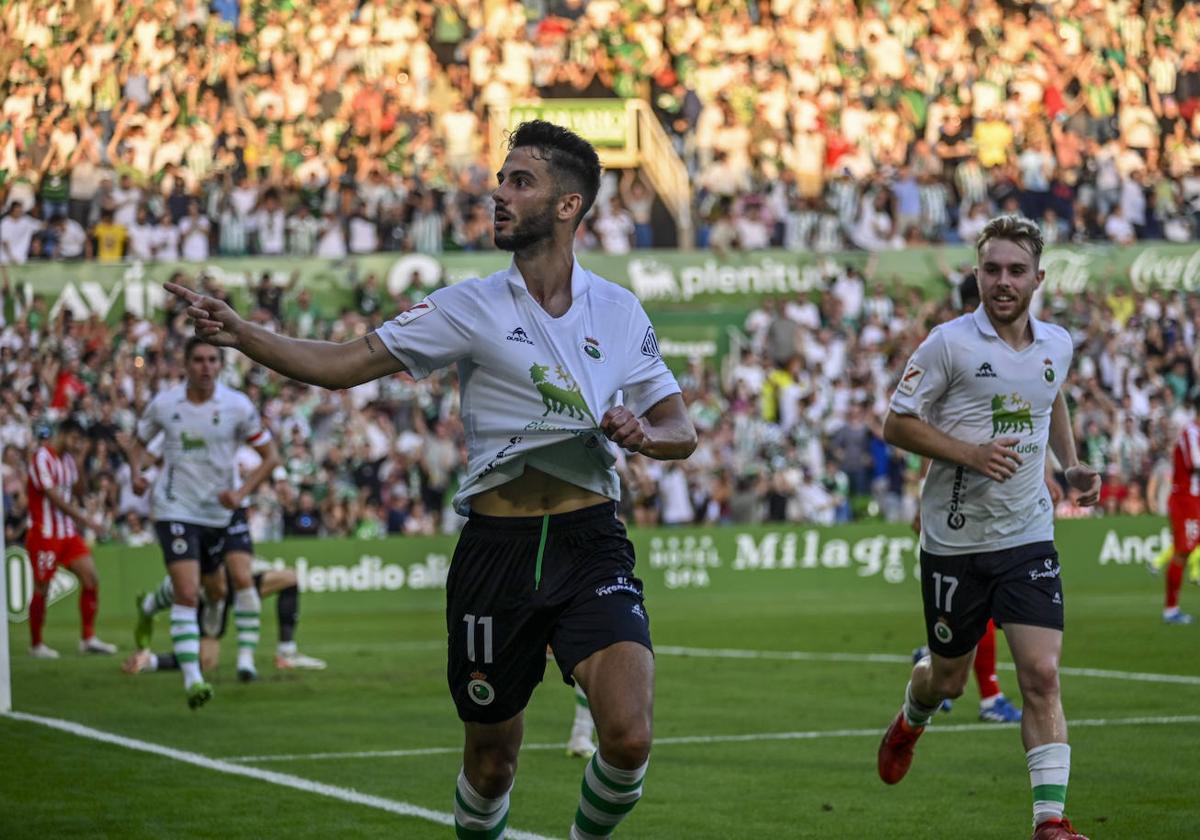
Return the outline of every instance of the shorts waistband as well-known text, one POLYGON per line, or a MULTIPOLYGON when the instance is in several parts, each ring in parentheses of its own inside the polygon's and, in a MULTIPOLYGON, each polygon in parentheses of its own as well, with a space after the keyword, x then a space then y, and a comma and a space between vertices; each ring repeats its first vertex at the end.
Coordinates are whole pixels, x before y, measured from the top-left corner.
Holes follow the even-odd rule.
MULTIPOLYGON (((617 507, 615 500, 563 513, 549 515, 549 530, 555 530, 597 522, 615 519, 617 507)), ((544 516, 500 517, 481 514, 471 511, 469 515, 469 525, 496 531, 515 533, 529 532, 536 533, 542 531, 544 516)))

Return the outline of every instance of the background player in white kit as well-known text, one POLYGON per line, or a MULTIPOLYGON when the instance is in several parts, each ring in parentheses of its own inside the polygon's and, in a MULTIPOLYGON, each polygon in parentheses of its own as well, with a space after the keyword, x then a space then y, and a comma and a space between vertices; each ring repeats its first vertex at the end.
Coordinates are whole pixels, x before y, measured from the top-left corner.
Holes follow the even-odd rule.
POLYGON ((493 839, 503 834, 523 731, 523 709, 544 671, 549 643, 565 680, 579 682, 589 698, 600 746, 587 766, 571 838, 607 838, 639 800, 650 748, 654 665, 640 581, 633 575, 634 555, 612 501, 619 497, 614 444, 656 459, 686 458, 695 448, 696 437, 677 384, 663 362, 649 320, 634 294, 587 271, 573 258, 573 235, 599 190, 600 165, 592 145, 561 127, 535 120, 517 127, 496 188, 494 232, 498 246, 515 254, 509 269, 439 290, 371 335, 345 344, 299 340, 267 332, 241 319, 227 304, 169 283, 166 289, 187 300, 199 336, 232 347, 290 378, 338 389, 404 370, 419 378, 439 367, 457 363, 469 450, 469 473, 456 495, 455 506, 470 517, 461 535, 447 580, 448 682, 465 730, 464 765, 454 794, 457 836, 493 839))
POLYGON ((1066 403, 1060 389, 1069 369, 1074 346, 1067 331, 1029 316, 1030 299, 1045 274, 1038 267, 1043 244, 1037 225, 1026 219, 1005 215, 992 220, 981 233, 977 248, 981 308, 934 329, 910 359, 898 385, 883 430, 888 443, 933 459, 921 496, 921 575, 928 644, 933 654, 915 664, 902 707, 879 745, 878 771, 889 785, 902 780, 912 761, 914 744, 944 698, 960 697, 969 674, 975 647, 991 617, 1006 632, 1024 702, 1022 734, 1033 791, 1035 840, 1084 840, 1063 816, 1071 758, 1058 681, 1063 621, 1063 601, 1058 556, 1053 544, 1053 508, 1044 481, 1045 446, 1051 445, 1081 506, 1098 502, 1101 482, 1097 472, 1079 464, 1066 403))
MULTIPOLYGON (((187 342, 184 353, 186 382, 160 392, 147 407, 138 422, 137 439, 127 448, 136 492, 144 492, 147 484, 141 473, 146 445, 160 432, 164 434, 163 469, 153 488, 152 513, 175 595, 171 610, 171 632, 175 654, 182 670, 189 707, 198 708, 212 697, 212 688, 203 678, 199 661, 199 630, 196 613, 202 576, 207 581, 214 603, 219 603, 223 587, 218 577, 230 528, 242 500, 265 475, 254 474, 240 487, 236 471, 236 450, 245 442, 261 454, 264 464, 273 464, 276 457, 270 433, 263 425, 256 408, 247 396, 218 382, 222 361, 220 348, 195 337, 187 342)), ((252 628, 255 640, 261 604, 247 561, 245 570, 231 566, 235 588, 235 618, 241 627, 252 628)), ((254 673, 252 648, 239 647, 238 671, 254 673)))

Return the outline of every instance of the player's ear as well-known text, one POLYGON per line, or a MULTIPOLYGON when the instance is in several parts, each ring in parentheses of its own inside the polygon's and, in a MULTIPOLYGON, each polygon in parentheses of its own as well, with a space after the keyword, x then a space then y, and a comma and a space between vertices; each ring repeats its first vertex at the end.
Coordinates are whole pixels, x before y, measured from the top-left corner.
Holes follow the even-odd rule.
POLYGON ((559 221, 569 221, 575 218, 582 206, 582 195, 578 193, 566 193, 559 198, 556 215, 559 221))
POLYGON ((1046 270, 1039 268, 1036 274, 1036 279, 1035 288, 1040 287, 1040 286, 1044 280, 1046 270))

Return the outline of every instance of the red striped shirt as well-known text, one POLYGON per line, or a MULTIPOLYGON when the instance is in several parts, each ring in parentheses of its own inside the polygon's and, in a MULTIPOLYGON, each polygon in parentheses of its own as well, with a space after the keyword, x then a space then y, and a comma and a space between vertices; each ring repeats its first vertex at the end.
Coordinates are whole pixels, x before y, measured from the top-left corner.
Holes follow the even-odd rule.
POLYGON ((78 473, 74 460, 69 454, 60 456, 47 444, 43 444, 36 451, 30 461, 28 469, 27 488, 32 532, 48 539, 58 539, 74 536, 78 533, 73 519, 53 504, 45 493, 47 489, 56 488, 65 500, 70 501, 73 486, 78 481, 78 473))
POLYGON ((1193 421, 1184 426, 1174 448, 1174 462, 1172 494, 1184 496, 1200 497, 1200 422, 1193 421))

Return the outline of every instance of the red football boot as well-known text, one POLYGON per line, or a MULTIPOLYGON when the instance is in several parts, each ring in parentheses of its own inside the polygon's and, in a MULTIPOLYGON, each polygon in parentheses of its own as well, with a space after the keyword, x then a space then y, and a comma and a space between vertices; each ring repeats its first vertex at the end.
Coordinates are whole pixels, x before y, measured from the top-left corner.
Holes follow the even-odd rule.
POLYGON ((908 724, 901 709, 885 733, 878 752, 878 770, 880 778, 887 784, 896 784, 905 776, 912 762, 914 745, 924 730, 924 727, 914 728, 908 724))
POLYGON ((1089 840, 1084 835, 1077 833, 1066 818, 1047 820, 1038 825, 1033 833, 1031 840, 1089 840))

